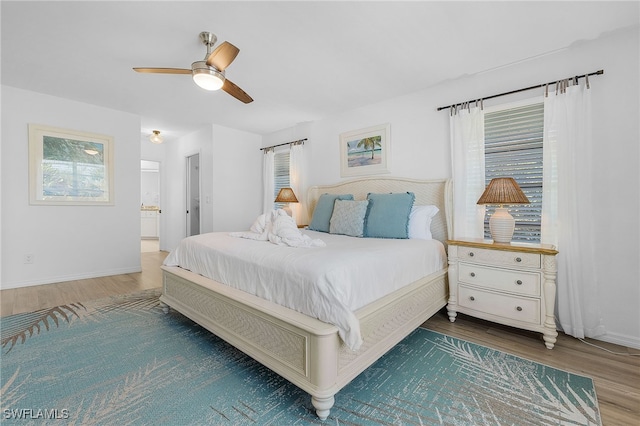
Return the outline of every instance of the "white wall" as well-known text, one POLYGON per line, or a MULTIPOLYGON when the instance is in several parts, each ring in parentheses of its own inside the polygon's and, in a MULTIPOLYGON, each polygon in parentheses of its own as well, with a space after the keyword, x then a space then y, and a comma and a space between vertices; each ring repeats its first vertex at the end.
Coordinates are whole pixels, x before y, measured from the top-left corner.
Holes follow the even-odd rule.
MULTIPOLYGON (((312 123, 306 129, 306 134, 296 136, 310 138, 304 150, 308 158, 312 158, 306 177, 306 186, 340 181, 339 133, 383 123, 391 124, 391 175, 425 179, 451 176, 449 138, 448 111, 435 111, 438 107, 517 89, 603 69, 606 74, 591 78, 594 122, 593 127, 594 154, 602 166, 593 171, 598 177, 598 184, 594 188, 593 199, 598 201, 587 214, 593 214, 599 227, 595 236, 597 243, 595 272, 600 280, 602 292, 598 297, 601 302, 602 315, 608 334, 600 339, 629 346, 640 347, 640 252, 639 248, 640 140, 638 121, 640 115, 639 98, 639 36, 637 27, 606 35, 598 40, 581 42, 564 51, 488 72, 454 80, 411 94, 354 110, 312 123)), ((485 101, 485 107, 543 94, 540 90, 485 101)), ((278 136, 287 133, 286 129, 264 137, 265 141, 271 141, 278 136)))
POLYGON ((160 202, 160 181, 159 168, 157 169, 141 169, 141 176, 140 201, 141 206, 159 206, 160 202))
POLYGON ((2 237, 2 289, 140 271, 140 149, 138 144, 140 132, 140 119, 135 115, 9 87, 2 85, 2 237), (28 123, 35 123, 114 136, 115 206, 29 206, 28 177, 28 123), (22 257, 28 253, 34 254, 34 264, 25 264, 22 257))
POLYGON ((201 205, 201 233, 217 231, 234 231, 248 229, 261 211, 261 192, 262 160, 260 148, 261 136, 212 124, 175 141, 165 142, 165 160, 166 166, 163 172, 165 200, 162 206, 162 215, 165 226, 161 233, 161 249, 169 251, 176 247, 182 238, 186 237, 186 186, 185 173, 186 157, 200 152, 201 205))
POLYGON ((248 230, 262 210, 262 153, 259 149, 261 145, 262 136, 221 126, 213 125, 213 180, 214 184, 212 193, 213 215, 212 231, 229 231, 248 230))

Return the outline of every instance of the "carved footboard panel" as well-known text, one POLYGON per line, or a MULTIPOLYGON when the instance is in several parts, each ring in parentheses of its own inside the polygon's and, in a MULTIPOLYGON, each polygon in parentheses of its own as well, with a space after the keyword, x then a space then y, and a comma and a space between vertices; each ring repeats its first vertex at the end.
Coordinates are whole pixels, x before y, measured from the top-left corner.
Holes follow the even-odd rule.
MULTIPOLYGON (((336 327, 308 317, 295 311, 276 305, 244 292, 233 289, 206 278, 175 267, 164 267, 164 290, 160 300, 209 330, 295 384, 309 392, 323 382, 311 364, 319 362, 313 359, 318 355, 318 347, 333 348, 334 357, 340 343, 336 327)), ((337 368, 324 367, 330 371, 337 368)))
POLYGON ((351 351, 344 345, 340 347, 338 371, 340 388, 344 387, 350 381, 447 304, 448 295, 447 271, 440 271, 422 279, 386 297, 363 308, 356 312, 360 322, 361 330, 364 341, 359 351, 355 352, 351 351))
POLYGON ((326 419, 334 402, 334 395, 360 373, 446 304, 448 294, 446 282, 446 270, 436 273, 361 309, 356 314, 360 320, 364 343, 359 351, 351 352, 340 340, 336 327, 177 267, 163 267, 164 287, 160 301, 175 309, 307 392, 312 396, 312 402, 320 419, 326 419))

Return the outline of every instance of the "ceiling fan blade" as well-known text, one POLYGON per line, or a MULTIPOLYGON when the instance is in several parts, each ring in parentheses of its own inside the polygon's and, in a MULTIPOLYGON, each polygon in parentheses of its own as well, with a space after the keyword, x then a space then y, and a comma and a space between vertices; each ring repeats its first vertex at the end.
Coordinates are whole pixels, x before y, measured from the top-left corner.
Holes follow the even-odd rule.
POLYGON ((226 41, 221 44, 211 53, 207 59, 207 65, 213 66, 220 71, 224 71, 231 63, 235 59, 239 52, 238 48, 230 43, 226 41))
POLYGON ((247 104, 253 101, 253 100, 246 92, 226 78, 221 90, 223 90, 232 96, 243 102, 247 104))
POLYGON ((192 69, 166 68, 133 68, 134 71, 142 73, 150 73, 171 74, 192 74, 192 69))

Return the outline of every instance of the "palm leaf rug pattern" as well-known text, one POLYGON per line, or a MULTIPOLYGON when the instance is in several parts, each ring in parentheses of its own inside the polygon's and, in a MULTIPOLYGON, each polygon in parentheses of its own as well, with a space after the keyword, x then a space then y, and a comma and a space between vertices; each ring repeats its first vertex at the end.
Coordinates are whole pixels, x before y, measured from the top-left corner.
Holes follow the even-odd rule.
POLYGON ((600 419, 593 380, 425 329, 418 329, 338 393, 329 419, 322 423, 316 416, 307 394, 215 336, 174 311, 165 316, 159 306, 157 289, 136 294, 0 318, 2 345, 1 362, 0 414, 3 424, 58 424, 85 425, 100 424, 129 425, 148 424, 184 425, 195 424, 223 424, 436 425, 513 425, 600 425, 600 419))

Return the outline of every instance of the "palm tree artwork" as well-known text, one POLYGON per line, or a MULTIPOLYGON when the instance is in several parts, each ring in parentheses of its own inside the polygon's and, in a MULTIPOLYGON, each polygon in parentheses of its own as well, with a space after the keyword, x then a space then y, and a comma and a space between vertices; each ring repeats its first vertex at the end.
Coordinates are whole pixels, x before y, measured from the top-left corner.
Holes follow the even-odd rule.
POLYGON ((376 146, 381 147, 381 136, 375 136, 373 137, 368 137, 363 139, 358 143, 357 147, 362 147, 366 150, 371 150, 371 158, 373 161, 376 146))
POLYGON ((348 144, 349 153, 348 158, 348 167, 354 167, 376 164, 380 164, 382 160, 381 154, 382 144, 382 139, 381 135, 376 135, 374 136, 366 137, 362 139, 351 141, 348 144))

